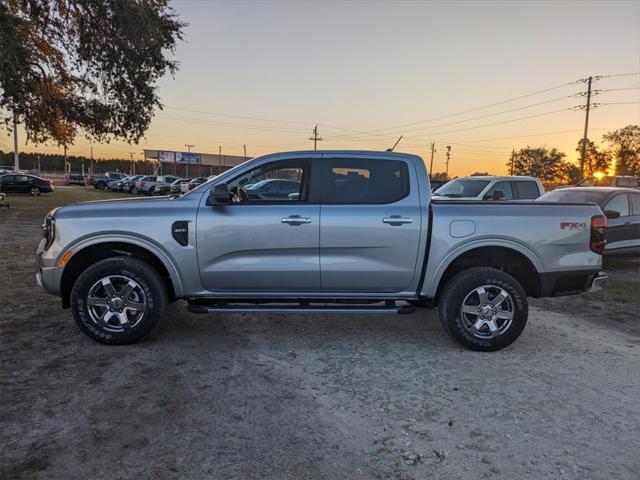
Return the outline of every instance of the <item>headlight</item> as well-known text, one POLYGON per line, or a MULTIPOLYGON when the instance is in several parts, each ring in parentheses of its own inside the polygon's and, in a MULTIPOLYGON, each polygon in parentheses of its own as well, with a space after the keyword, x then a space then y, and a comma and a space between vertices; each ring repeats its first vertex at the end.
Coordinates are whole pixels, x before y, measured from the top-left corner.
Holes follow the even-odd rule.
POLYGON ((55 220, 54 215, 57 209, 55 209, 47 214, 42 225, 42 234, 46 241, 44 246, 45 250, 49 248, 53 242, 55 238, 55 220))

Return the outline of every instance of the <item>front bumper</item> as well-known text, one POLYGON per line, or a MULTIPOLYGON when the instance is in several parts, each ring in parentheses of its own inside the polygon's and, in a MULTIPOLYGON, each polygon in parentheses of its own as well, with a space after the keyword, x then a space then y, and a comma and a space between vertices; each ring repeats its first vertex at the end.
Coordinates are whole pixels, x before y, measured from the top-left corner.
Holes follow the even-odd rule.
POLYGON ((608 281, 608 275, 604 272, 599 272, 592 280, 591 285, 588 292, 595 292, 600 290, 604 288, 608 281))
POLYGON ((61 289, 60 289, 63 267, 58 267, 56 260, 57 256, 56 253, 57 249, 50 247, 49 250, 44 250, 45 240, 43 237, 38 247, 36 255, 36 266, 37 270, 36 277, 36 285, 51 294, 60 295, 61 289))

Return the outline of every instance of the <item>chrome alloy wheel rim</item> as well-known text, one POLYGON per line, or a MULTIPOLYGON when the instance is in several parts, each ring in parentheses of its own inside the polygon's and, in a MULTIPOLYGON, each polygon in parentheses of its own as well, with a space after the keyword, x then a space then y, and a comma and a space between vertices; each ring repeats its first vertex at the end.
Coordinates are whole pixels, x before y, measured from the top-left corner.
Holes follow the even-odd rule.
POLYGON ((504 289, 494 285, 484 285, 473 290, 466 296, 461 305, 461 314, 464 326, 467 331, 474 336, 481 339, 493 338, 503 334, 509 329, 512 323, 515 312, 515 308, 513 300, 509 293, 504 289))
POLYGON ((92 321, 105 330, 115 333, 119 333, 134 327, 141 321, 147 309, 146 296, 141 286, 131 278, 120 275, 109 275, 98 280, 91 288, 87 296, 87 308, 92 321))

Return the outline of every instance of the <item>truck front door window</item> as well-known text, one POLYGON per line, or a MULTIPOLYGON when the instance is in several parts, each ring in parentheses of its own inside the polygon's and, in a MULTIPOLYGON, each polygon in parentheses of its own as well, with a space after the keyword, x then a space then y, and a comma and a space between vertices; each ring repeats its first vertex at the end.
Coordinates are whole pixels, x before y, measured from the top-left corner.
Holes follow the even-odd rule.
POLYGON ((310 171, 308 161, 304 160, 277 162, 257 167, 228 182, 228 187, 234 203, 294 202, 306 202, 308 198, 308 180, 310 171))

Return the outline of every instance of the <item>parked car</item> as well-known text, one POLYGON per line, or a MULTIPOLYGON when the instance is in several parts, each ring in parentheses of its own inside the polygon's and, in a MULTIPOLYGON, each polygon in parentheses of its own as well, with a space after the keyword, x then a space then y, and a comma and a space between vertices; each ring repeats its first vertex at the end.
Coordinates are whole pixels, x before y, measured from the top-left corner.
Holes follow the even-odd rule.
POLYGON ((182 186, 181 189, 182 193, 186 193, 187 190, 188 191, 192 190, 197 187, 207 182, 210 178, 211 177, 198 177, 189 181, 188 185, 187 183, 186 191, 185 192, 185 187, 182 186))
POLYGON ((165 175, 163 176, 146 176, 136 181, 136 193, 141 193, 146 195, 150 195, 154 194, 155 190, 160 187, 164 185, 170 185, 174 181, 179 178, 171 175, 165 175))
POLYGON ((33 175, 21 174, 7 174, 0 176, 0 192, 9 193, 20 193, 29 194, 33 196, 38 196, 42 193, 49 193, 54 191, 53 182, 33 175))
POLYGON ((71 308, 78 327, 91 338, 106 344, 124 344, 140 339, 153 330, 164 315, 169 300, 186 299, 193 313, 257 312, 410 313, 416 309, 399 301, 439 306, 442 326, 456 341, 474 350, 497 350, 510 344, 523 332, 528 316, 527 296, 542 297, 600 289, 607 278, 601 271, 605 218, 598 205, 469 201, 463 206, 452 200, 432 200, 425 194, 428 181, 424 160, 414 155, 388 152, 313 151, 275 154, 249 160, 180 197, 161 197, 145 201, 130 199, 70 205, 51 211, 45 218, 43 236, 37 251, 37 281, 46 291, 62 297, 62 305, 71 308), (269 178, 300 177, 297 199, 249 199, 243 187, 269 178))
POLYGON ((430 186, 431 192, 434 192, 438 189, 450 181, 448 180, 430 180, 430 186))
POLYGON ((245 189, 249 199, 253 200, 257 199, 268 200, 279 200, 288 199, 290 195, 298 194, 300 187, 300 182, 292 180, 274 179, 265 179, 251 185, 245 189))
POLYGON ((64 184, 67 185, 80 185, 84 186, 86 182, 85 176, 81 173, 77 173, 71 172, 66 174, 65 175, 64 180, 64 184))
POLYGON ((108 172, 104 175, 96 175, 89 177, 88 184, 93 186, 97 189, 105 189, 110 181, 120 180, 125 178, 127 175, 123 173, 112 172, 108 172))
POLYGON ((133 176, 127 177, 121 181, 121 183, 118 187, 120 192, 131 193, 135 193, 135 182, 140 179, 144 177, 144 175, 137 175, 133 176))
POLYGON ((178 194, 183 193, 181 189, 182 185, 187 185, 190 181, 190 179, 180 178, 175 180, 169 185, 165 184, 161 185, 157 187, 154 193, 157 195, 161 195, 178 194))
POLYGON ((602 210, 607 218, 605 233, 607 243, 604 251, 604 255, 640 254, 640 191, 632 189, 611 187, 571 187, 547 193, 539 198, 538 201, 545 202, 587 202, 597 204, 602 210))
POLYGON ((435 191, 432 195, 433 199, 466 200, 534 200, 545 193, 543 186, 539 178, 523 176, 472 176, 458 178, 450 181, 435 191))
POLYGON ((638 178, 631 176, 610 176, 606 175, 604 176, 599 176, 589 177, 576 184, 577 187, 610 187, 633 188, 640 188, 638 178))

